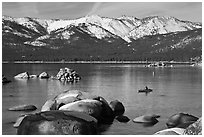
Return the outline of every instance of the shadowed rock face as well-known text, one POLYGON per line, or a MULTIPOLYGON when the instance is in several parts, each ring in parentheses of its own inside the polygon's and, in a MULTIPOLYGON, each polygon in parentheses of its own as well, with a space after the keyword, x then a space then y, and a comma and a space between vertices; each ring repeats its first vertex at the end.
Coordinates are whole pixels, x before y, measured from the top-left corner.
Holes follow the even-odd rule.
POLYGON ((18 128, 17 133, 19 135, 80 135, 97 134, 97 129, 96 124, 97 126, 97 120, 91 116, 83 113, 78 112, 74 112, 64 111, 56 110, 58 111, 47 111, 29 115, 24 118, 20 124, 18 128))
POLYGON ((168 120, 166 124, 168 128, 178 127, 181 128, 186 128, 191 124, 198 120, 198 118, 192 115, 187 114, 183 113, 177 113, 179 114, 175 114, 171 116, 168 120))
POLYGON ((3 74, 2 79, 2 84, 10 83, 12 81, 8 80, 3 74))
POLYGON ((112 101, 110 102, 110 106, 113 111, 115 115, 115 116, 119 116, 124 114, 125 110, 125 108, 121 102, 117 100, 112 101))

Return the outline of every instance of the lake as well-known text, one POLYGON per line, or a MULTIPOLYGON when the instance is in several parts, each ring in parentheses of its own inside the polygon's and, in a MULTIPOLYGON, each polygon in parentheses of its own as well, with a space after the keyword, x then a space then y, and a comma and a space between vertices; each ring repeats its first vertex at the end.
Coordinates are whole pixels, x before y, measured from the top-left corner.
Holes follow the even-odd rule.
POLYGON ((27 113, 25 112, 14 112, 6 110, 10 107, 23 104, 34 104, 38 108, 35 112, 39 112, 43 104, 49 99, 63 91, 66 90, 76 89, 86 91, 104 97, 109 102, 116 99, 122 102, 125 107, 125 111, 124 115, 128 116, 132 120, 127 123, 121 123, 115 120, 111 126, 101 134, 112 135, 114 134, 119 135, 150 135, 158 131, 166 128, 165 124, 168 118, 172 115, 179 112, 185 112, 201 118, 202 112, 202 67, 195 67, 180 65, 172 67, 160 68, 152 68, 144 67, 144 65, 132 64, 56 64, 52 64, 2 64, 2 73, 12 82, 2 86, 2 134, 7 135, 16 134, 16 130, 13 126, 13 123, 19 115, 27 113), (59 69, 66 67, 76 70, 82 78, 79 82, 71 84, 72 83, 63 83, 57 80, 43 79, 15 80, 13 77, 18 74, 26 71, 32 74, 39 74, 44 71, 49 72, 47 73, 54 76, 58 73, 59 69), (135 118, 145 114, 157 114, 161 116, 158 123, 153 126, 147 126, 131 121, 135 118), (144 88, 146 85, 154 91, 146 95, 147 94, 138 93, 138 90, 144 88))

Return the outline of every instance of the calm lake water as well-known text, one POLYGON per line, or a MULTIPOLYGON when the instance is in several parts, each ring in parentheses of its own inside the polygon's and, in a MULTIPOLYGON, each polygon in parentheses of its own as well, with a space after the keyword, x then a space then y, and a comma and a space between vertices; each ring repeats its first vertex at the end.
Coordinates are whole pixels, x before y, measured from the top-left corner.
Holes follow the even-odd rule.
POLYGON ((128 135, 134 135, 138 134, 142 135, 155 133, 155 132, 166 128, 165 124, 169 116, 179 112, 186 112, 199 117, 202 115, 202 67, 181 66, 177 66, 170 68, 147 68, 141 65, 131 64, 2 64, 2 72, 8 79, 12 80, 12 82, 2 86, 2 134, 16 134, 16 129, 12 127, 13 123, 20 114, 23 114, 27 112, 14 112, 6 110, 10 107, 23 104, 34 104, 38 109, 34 112, 39 112, 42 106, 47 100, 65 90, 72 89, 84 90, 94 94, 102 96, 109 102, 116 99, 120 101, 124 104, 126 110, 124 115, 128 116, 132 120, 127 123, 120 123, 116 121, 104 132, 101 134, 106 134, 110 135, 114 134, 121 135, 123 134, 128 135), (54 76, 58 73, 59 69, 66 67, 71 68, 77 71, 82 78, 79 82, 73 84, 63 83, 57 80, 43 79, 16 80, 12 78, 18 74, 26 71, 32 74, 39 74, 44 71, 49 72, 47 73, 54 76), (145 114, 158 114, 162 117, 158 118, 159 122, 153 126, 145 126, 131 121, 136 117, 145 114), (154 91, 147 95, 136 92, 140 89, 144 88, 146 85, 154 91))

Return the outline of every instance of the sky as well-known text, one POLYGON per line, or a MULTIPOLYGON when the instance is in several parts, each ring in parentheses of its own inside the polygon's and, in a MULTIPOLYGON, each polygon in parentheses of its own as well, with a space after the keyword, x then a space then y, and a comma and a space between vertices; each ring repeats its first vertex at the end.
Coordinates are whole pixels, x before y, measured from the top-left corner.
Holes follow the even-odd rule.
POLYGON ((6 15, 16 17, 34 17, 44 19, 74 19, 88 15, 97 15, 105 17, 111 17, 116 18, 122 16, 122 15, 133 16, 140 19, 145 17, 152 16, 172 16, 182 20, 186 20, 194 22, 202 22, 202 2, 2 2, 2 15, 6 15))

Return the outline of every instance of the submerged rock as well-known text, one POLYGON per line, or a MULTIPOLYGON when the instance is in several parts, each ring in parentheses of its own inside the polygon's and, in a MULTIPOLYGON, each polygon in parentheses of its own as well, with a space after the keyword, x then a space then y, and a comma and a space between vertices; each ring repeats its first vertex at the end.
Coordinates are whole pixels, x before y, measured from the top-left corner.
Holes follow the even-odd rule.
POLYGON ((33 111, 37 109, 37 107, 33 105, 18 105, 20 106, 15 106, 8 109, 10 111, 33 111))
POLYGON ((153 135, 182 135, 183 134, 185 129, 181 128, 168 128, 170 129, 165 129, 157 132, 153 135))
POLYGON ((185 128, 189 126, 191 124, 198 120, 198 118, 192 115, 187 114, 183 113, 177 113, 179 114, 175 114, 171 116, 170 117, 167 122, 166 124, 168 128, 178 127, 181 128, 185 128))
POLYGON ((134 119, 133 118, 133 122, 138 123, 146 123, 154 125, 155 124, 159 121, 156 119, 157 115, 153 115, 155 114, 151 115, 146 115, 140 116, 134 119))
POLYGON ((29 77, 29 73, 28 72, 24 72, 22 73, 21 73, 15 76, 14 78, 19 79, 28 79, 29 77))
POLYGON ((34 114, 24 117, 18 127, 17 132, 18 135, 88 135, 88 134, 92 135, 97 134, 97 120, 91 116, 84 113, 79 112, 75 112, 63 111, 58 110, 56 111, 47 111, 34 114))
POLYGON ((184 132, 183 135, 202 135, 202 117, 200 118, 195 122, 187 127, 184 132))
POLYGON ((121 116, 117 116, 116 119, 117 120, 120 122, 124 122, 125 123, 130 121, 130 120, 127 116, 119 115, 121 116))

